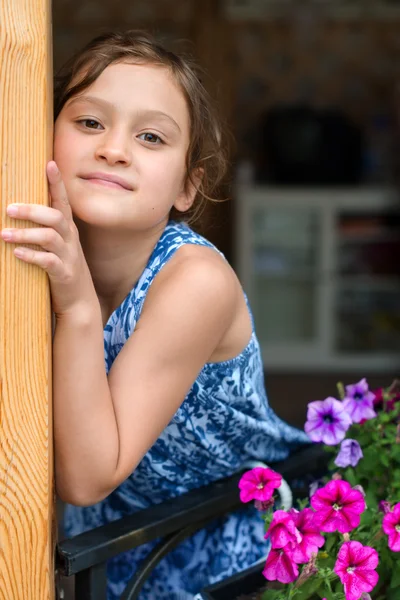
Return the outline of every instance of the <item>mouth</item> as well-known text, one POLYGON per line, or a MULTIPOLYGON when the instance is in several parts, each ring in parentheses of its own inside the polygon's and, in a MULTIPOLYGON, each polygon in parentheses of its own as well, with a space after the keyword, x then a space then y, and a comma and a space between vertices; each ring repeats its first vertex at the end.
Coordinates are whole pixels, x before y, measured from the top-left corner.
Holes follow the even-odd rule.
POLYGON ((129 191, 134 191, 131 185, 123 179, 117 176, 103 173, 90 173, 85 175, 81 175, 80 178, 87 182, 91 184, 109 188, 113 189, 117 189, 129 191))

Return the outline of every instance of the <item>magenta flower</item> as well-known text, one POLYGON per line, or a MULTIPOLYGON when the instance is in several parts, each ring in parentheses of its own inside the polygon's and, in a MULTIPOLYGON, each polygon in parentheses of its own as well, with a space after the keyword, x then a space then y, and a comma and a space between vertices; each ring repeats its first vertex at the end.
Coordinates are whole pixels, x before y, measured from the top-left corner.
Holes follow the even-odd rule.
POLYGON ((280 549, 292 543, 300 543, 302 539, 300 534, 296 527, 292 516, 284 510, 276 510, 267 532, 265 538, 270 538, 272 549, 280 549))
POLYGON ((311 505, 316 512, 314 517, 315 523, 323 532, 331 532, 338 531, 341 533, 348 533, 360 524, 360 516, 366 507, 364 498, 361 492, 352 488, 349 483, 343 480, 332 480, 323 488, 317 490, 311 499, 311 505))
POLYGON ((355 467, 363 456, 363 453, 359 444, 356 440, 350 439, 344 439, 341 444, 339 452, 334 462, 338 466, 344 468, 350 466, 355 467))
POLYGON ((296 580, 299 574, 298 567, 291 559, 289 554, 286 548, 282 548, 278 549, 271 549, 266 562, 263 572, 262 572, 265 578, 270 581, 278 581, 285 584, 291 583, 296 580))
POLYGON ((293 509, 289 512, 301 537, 301 541, 293 544, 290 553, 292 560, 299 564, 307 563, 311 559, 313 554, 317 554, 319 549, 324 545, 325 539, 320 533, 319 527, 314 522, 315 513, 311 508, 306 508, 299 512, 300 511, 293 509))
POLYGON ((384 533, 388 535, 388 544, 391 551, 396 552, 400 552, 400 503, 397 503, 394 507, 392 511, 384 515, 383 522, 383 526, 382 526, 384 533))
POLYGON ((379 576, 375 570, 379 561, 377 551, 368 546, 363 546, 359 541, 350 541, 343 544, 339 551, 337 560, 333 571, 338 575, 344 587, 346 600, 359 600, 363 593, 372 591, 378 582, 379 576))
POLYGON ((305 425, 305 431, 313 442, 322 442, 328 445, 336 445, 342 441, 345 436, 346 432, 352 423, 350 416, 346 411, 342 402, 331 397, 327 397, 324 401, 315 401, 308 404, 307 421, 305 425))
POLYGON ((343 404, 345 409, 349 414, 354 424, 355 423, 359 423, 364 420, 368 420, 377 417, 376 413, 373 408, 374 404, 375 394, 370 391, 366 379, 364 378, 357 383, 352 385, 346 386, 345 391, 345 397, 343 400, 343 404))
POLYGON ((240 500, 245 503, 254 500, 262 502, 268 502, 271 498, 275 489, 280 487, 282 480, 282 476, 270 469, 263 467, 257 467, 245 473, 244 473, 239 482, 240 494, 240 500))

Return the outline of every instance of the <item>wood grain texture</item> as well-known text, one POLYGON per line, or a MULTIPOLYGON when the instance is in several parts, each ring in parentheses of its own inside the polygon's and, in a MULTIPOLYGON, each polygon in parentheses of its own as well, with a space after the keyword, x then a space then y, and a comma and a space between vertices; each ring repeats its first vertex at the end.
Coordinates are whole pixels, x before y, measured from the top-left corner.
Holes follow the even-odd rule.
MULTIPOLYGON (((54 518, 50 357, 51 331, 49 289, 46 275, 38 268, 24 264, 13 256, 13 246, 0 241, 0 547, 0 600, 48 600, 53 598, 53 562, 54 518)), ((52 122, 51 0, 0 0, 0 154, 1 176, 0 187, 1 227, 16 226, 6 215, 6 206, 13 202, 49 203, 44 165, 51 156, 52 122)))

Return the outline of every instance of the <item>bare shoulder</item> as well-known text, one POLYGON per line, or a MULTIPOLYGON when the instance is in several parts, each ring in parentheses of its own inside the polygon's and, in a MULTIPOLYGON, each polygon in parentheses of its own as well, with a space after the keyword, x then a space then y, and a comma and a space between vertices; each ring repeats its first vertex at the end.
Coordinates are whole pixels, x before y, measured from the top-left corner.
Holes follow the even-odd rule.
POLYGON ((210 303, 215 303, 215 308, 221 307, 225 310, 234 309, 240 289, 236 274, 226 260, 215 250, 209 247, 191 244, 187 244, 178 249, 176 253, 156 277, 148 293, 149 301, 162 294, 170 292, 177 298, 181 295, 185 298, 207 304, 211 308, 210 303))

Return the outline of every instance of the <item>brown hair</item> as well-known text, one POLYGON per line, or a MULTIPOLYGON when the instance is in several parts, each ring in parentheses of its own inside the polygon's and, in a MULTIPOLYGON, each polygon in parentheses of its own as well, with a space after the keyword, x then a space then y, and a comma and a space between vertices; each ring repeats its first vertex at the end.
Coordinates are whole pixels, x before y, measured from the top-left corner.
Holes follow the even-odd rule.
POLYGON ((173 208, 170 215, 172 219, 180 220, 185 216, 186 220, 192 221, 200 216, 206 200, 218 200, 213 196, 227 171, 227 156, 220 123, 208 94, 198 76, 198 68, 191 58, 177 55, 164 47, 148 34, 137 30, 130 30, 122 33, 115 32, 105 33, 95 38, 80 51, 73 55, 55 76, 54 89, 54 115, 56 119, 67 101, 71 98, 78 95, 88 88, 110 64, 127 61, 139 63, 149 63, 168 68, 183 91, 188 107, 190 119, 190 141, 186 158, 186 182, 194 182, 192 175, 201 170, 202 174, 201 182, 197 186, 196 198, 191 209, 185 215, 173 208))

